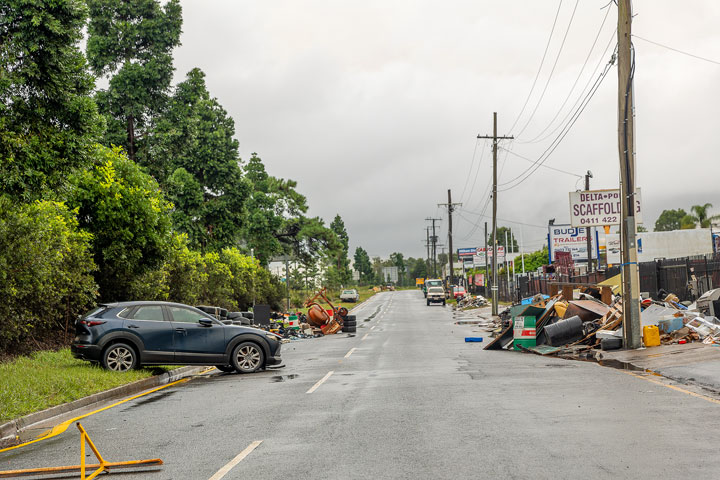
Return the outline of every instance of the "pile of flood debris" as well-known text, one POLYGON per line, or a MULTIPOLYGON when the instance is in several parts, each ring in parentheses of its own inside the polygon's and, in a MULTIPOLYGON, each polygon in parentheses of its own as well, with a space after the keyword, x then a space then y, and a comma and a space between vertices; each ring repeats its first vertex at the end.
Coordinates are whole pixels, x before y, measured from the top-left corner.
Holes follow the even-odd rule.
MULTIPOLYGON (((486 327, 491 333, 492 340, 484 349, 511 349, 545 355, 572 353, 598 348, 605 350, 619 349, 623 347, 623 316, 621 296, 604 291, 598 286, 564 291, 553 296, 536 296, 506 309, 492 325, 486 327)), ((720 345, 720 288, 707 292, 694 303, 680 302, 676 295, 660 291, 661 300, 643 299, 641 305, 641 323, 643 346, 650 347, 666 344, 681 344, 695 342, 720 345)))
POLYGON ((487 299, 480 295, 465 295, 465 296, 457 300, 457 304, 455 308, 458 310, 464 310, 474 308, 478 308, 490 305, 487 299))

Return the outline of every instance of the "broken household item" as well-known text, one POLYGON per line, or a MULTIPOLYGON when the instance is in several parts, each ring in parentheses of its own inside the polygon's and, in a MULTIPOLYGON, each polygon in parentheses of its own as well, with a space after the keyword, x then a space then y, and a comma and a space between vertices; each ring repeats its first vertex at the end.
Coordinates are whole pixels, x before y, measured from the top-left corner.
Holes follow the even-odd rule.
POLYGON ((717 289, 709 290, 697 299, 696 304, 698 310, 706 315, 715 316, 720 316, 720 288, 717 289))
POLYGON ((580 317, 576 316, 563 320, 561 320, 553 324, 547 325, 544 328, 547 343, 552 346, 562 346, 574 342, 583 338, 584 331, 583 328, 583 323, 580 317))

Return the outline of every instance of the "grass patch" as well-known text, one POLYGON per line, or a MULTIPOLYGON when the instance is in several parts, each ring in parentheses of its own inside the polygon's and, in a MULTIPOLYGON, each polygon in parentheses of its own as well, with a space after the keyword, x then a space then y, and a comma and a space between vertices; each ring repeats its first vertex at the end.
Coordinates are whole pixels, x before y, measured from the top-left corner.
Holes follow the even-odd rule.
POLYGON ((10 362, 0 364, 0 424, 34 412, 82 398, 86 396, 156 375, 177 367, 155 367, 123 372, 114 372, 105 370, 86 361, 76 359, 72 357, 69 347, 58 351, 39 351, 27 357, 19 357, 10 362))

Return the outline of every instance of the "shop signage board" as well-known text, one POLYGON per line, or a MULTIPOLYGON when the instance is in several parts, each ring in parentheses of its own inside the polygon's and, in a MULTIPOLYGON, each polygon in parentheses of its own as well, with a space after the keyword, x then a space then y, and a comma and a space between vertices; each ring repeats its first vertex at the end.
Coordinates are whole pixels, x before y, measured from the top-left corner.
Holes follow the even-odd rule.
MULTIPOLYGON (((610 225, 619 225, 621 222, 621 199, 620 190, 595 190, 591 191, 578 191, 569 193, 570 217, 571 226, 576 227, 586 227, 610 225)), ((641 189, 637 188, 635 196, 635 200, 636 210, 635 211, 636 223, 642 223, 641 194, 641 189)))
MULTIPOLYGON (((587 237, 586 228, 582 227, 575 227, 568 225, 554 225, 549 227, 548 241, 549 247, 550 261, 555 263, 557 251, 569 251, 572 255, 572 259, 577 262, 587 261, 587 237)), ((597 232, 592 237, 593 258, 598 258, 597 243, 597 232)))

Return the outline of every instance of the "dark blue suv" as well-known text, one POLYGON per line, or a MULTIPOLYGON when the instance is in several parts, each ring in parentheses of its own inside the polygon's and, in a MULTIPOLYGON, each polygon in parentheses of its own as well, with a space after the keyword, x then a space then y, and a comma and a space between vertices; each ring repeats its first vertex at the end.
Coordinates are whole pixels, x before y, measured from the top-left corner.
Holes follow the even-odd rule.
POLYGON ((108 370, 125 371, 144 365, 213 365, 225 372, 237 371, 243 373, 251 373, 270 365, 280 364, 281 336, 251 327, 223 324, 210 315, 190 306, 175 303, 152 301, 135 301, 104 304, 86 314, 76 322, 76 335, 70 348, 74 357, 100 363, 108 370))

